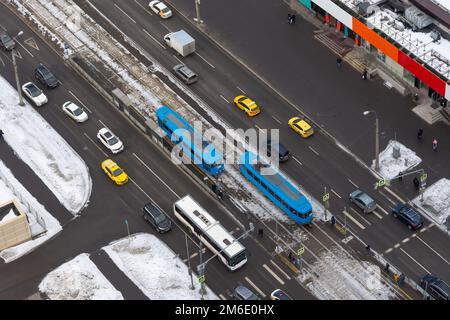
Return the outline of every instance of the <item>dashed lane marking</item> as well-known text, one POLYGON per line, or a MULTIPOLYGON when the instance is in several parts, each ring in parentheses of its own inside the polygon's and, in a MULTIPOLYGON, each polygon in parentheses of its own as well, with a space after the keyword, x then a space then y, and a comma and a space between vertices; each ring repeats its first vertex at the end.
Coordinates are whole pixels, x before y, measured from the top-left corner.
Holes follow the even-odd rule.
POLYGON ((267 271, 282 285, 283 285, 286 283, 277 275, 265 264, 263 264, 263 268, 267 271))
POLYGON ((119 10, 126 16, 134 23, 136 24, 136 21, 133 19, 123 10, 116 4, 113 5, 119 10))
POLYGON ((271 264, 279 270, 281 274, 282 273, 288 280, 291 280, 291 277, 285 272, 272 260, 270 260, 271 264))
POLYGON ((221 299, 222 300, 227 300, 223 294, 219 294, 219 296, 221 299))
POLYGON ((172 56, 178 61, 182 64, 184 64, 184 62, 177 57, 177 56, 173 54, 172 56))
POLYGON ((292 156, 292 160, 293 158, 294 160, 295 161, 301 165, 303 165, 296 157, 292 156))
POLYGON ((415 259, 404 250, 401 247, 400 250, 412 260, 424 270, 429 274, 433 274, 421 264, 415 259))
POLYGON ((347 178, 348 181, 354 186, 359 189, 359 186, 354 183, 351 179, 347 178))
POLYGON ((400 247, 400 243, 398 243, 394 245, 395 250, 396 249, 400 247))
POLYGON ((215 67, 203 57, 197 52, 194 53, 196 54, 210 66, 214 69, 215 69, 215 67))
POLYGON ((271 117, 278 123, 281 124, 282 122, 274 116, 271 117))
POLYGON ((387 187, 385 185, 384 189, 397 199, 401 202, 404 203, 405 201, 397 195, 387 187))
POLYGON ((101 123, 104 127, 109 128, 103 121, 99 119, 98 121, 101 123))
POLYGON ((145 34, 146 32, 146 35, 150 37, 150 38, 158 44, 164 49, 166 49, 166 47, 159 41, 150 34, 147 30, 143 28, 144 29, 142 29, 145 34))
POLYGON ((266 296, 266 294, 261 290, 247 277, 243 278, 257 291, 258 291, 258 292, 262 298, 265 298, 266 296))
MULTIPOLYGON (((28 49, 27 51, 27 48, 20 43, 20 42, 16 40, 16 42, 30 55, 33 59, 34 57, 33 53, 32 55, 31 53, 28 49)), ((18 50, 14 50, 14 51, 18 53, 18 50)), ((20 58, 22 58, 21 56, 20 58)))
POLYGON ((219 95, 221 98, 229 104, 230 104, 230 100, 229 102, 223 95, 219 95))
POLYGON ((238 86, 235 87, 244 94, 245 94, 247 93, 238 86))
POLYGON ((450 265, 450 262, 447 260, 440 254, 429 245, 422 239, 418 236, 416 238, 418 239, 432 251, 444 261, 448 264, 450 265))
POLYGON ((83 134, 87 137, 85 138, 89 138, 87 139, 92 142, 98 149, 99 150, 103 153, 104 156, 108 158, 108 154, 105 153, 92 139, 84 132, 83 134))
POLYGON ((255 127, 260 130, 262 130, 260 126, 257 124, 255 124, 255 127))
POLYGON ((411 239, 408 238, 404 238, 406 239, 402 240, 402 243, 406 243, 411 239))
POLYGON ((69 90, 68 89, 69 94, 70 94, 85 108, 88 112, 92 114, 93 112, 78 98, 74 93, 69 90))
POLYGON ((392 251, 393 249, 394 248, 390 248, 386 250, 385 249, 385 254, 386 254, 392 251))
POLYGON ((145 11, 147 11, 150 15, 154 15, 153 14, 150 10, 146 10, 148 9, 142 5, 136 0, 133 1, 139 6, 145 11))
POLYGON ((335 195, 341 199, 343 198, 337 193, 337 192, 332 189, 331 188, 331 192, 335 194, 335 195))
POLYGON ((365 229, 365 226, 363 225, 358 221, 351 215, 345 211, 343 211, 344 214, 358 226, 363 230, 365 229))
POLYGON ((310 146, 308 146, 310 150, 318 156, 319 156, 319 153, 310 146))

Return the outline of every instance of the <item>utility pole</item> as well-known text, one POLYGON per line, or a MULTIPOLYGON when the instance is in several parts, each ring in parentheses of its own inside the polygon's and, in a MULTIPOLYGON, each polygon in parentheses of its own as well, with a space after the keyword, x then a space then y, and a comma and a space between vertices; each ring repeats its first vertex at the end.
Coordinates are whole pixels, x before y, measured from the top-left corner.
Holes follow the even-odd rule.
MULTIPOLYGON (((12 58, 15 76, 16 84, 19 97, 19 104, 20 106, 24 106, 25 105, 23 101, 22 90, 21 92, 20 82, 19 78, 17 65, 16 60, 15 49, 12 49, 12 58)), ((23 33, 23 31, 21 31, 14 37, 13 36, 14 41, 19 35, 20 37, 23 33)))
POLYGON ((191 267, 190 258, 188 244, 188 240, 186 232, 185 235, 185 239, 187 255, 188 265, 188 273, 190 277, 191 283, 190 289, 193 290, 195 289, 193 282, 193 279, 191 267))
POLYGON ((327 193, 327 188, 325 185, 324 190, 323 198, 324 210, 324 219, 326 222, 327 218, 327 210, 329 207, 329 200, 330 196, 328 192, 327 193))
POLYGON ((371 113, 374 113, 375 115, 375 171, 379 171, 379 119, 377 114, 376 111, 373 110, 363 111, 363 115, 367 115, 371 113))
POLYGON ((203 20, 201 20, 200 15, 200 0, 193 0, 195 1, 196 13, 196 18, 194 18, 194 21, 198 23, 198 24, 202 24, 203 22, 203 20))
POLYGON ((200 286, 201 300, 204 300, 204 295, 205 291, 204 286, 205 275, 204 274, 205 270, 205 266, 203 263, 202 255, 203 247, 201 240, 200 243, 199 250, 200 250, 199 254, 199 258, 200 262, 198 267, 199 275, 200 286))

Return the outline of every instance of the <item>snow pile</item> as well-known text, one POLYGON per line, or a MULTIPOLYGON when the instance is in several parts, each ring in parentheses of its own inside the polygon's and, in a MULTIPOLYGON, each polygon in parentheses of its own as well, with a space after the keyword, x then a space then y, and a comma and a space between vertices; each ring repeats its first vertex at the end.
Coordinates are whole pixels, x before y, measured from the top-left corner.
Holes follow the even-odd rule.
POLYGON ((421 197, 420 195, 413 199, 412 202, 417 206, 424 210, 429 217, 435 223, 442 229, 444 230, 450 229, 450 179, 442 178, 430 186, 424 191, 423 196, 423 201, 420 201, 421 197))
POLYGON ((4 164, 0 159, 0 202, 5 202, 11 200, 12 198, 16 198, 28 218, 32 234, 32 235, 36 234, 33 230, 41 230, 44 228, 38 223, 43 223, 46 230, 46 234, 33 240, 28 241, 13 247, 5 249, 0 252, 0 256, 6 263, 14 260, 33 250, 40 245, 52 237, 57 233, 63 229, 58 222, 21 184, 13 175, 9 169, 4 164))
MULTIPOLYGON (((4 79, 0 77, 0 119, 5 140, 15 152, 20 159, 30 167, 55 195, 58 199, 71 213, 76 214, 86 205, 91 192, 92 182, 86 164, 58 133, 25 101, 25 106, 22 107, 18 105, 17 91, 4 79)), ((43 107, 53 107, 49 105, 43 107)))
POLYGON ((314 271, 313 281, 306 285, 317 298, 324 300, 384 300, 395 299, 396 295, 394 289, 384 282, 379 279, 379 268, 365 261, 360 262, 350 257, 345 251, 338 247, 331 247, 329 251, 325 251, 319 254, 320 259, 313 264, 310 269, 314 271))
MULTIPOLYGON (((150 234, 136 234, 129 238, 122 239, 103 248, 115 263, 146 296, 153 300, 198 300, 202 297, 199 292, 200 287, 196 276, 193 272, 195 290, 191 290, 189 287, 191 283, 188 274, 188 268, 180 258, 165 244, 156 237, 150 234)), ((219 299, 205 284, 206 293, 205 300, 219 299)))
POLYGON ((0 217, 0 223, 1 223, 12 220, 13 219, 16 217, 17 217, 13 209, 10 209, 10 210, 7 214, 2 217, 0 217))
MULTIPOLYGON (((379 162, 380 168, 379 173, 385 178, 390 180, 396 177, 401 172, 405 173, 409 170, 421 163, 422 159, 417 156, 415 152, 398 142, 394 140, 390 140, 386 148, 380 153, 379 158, 379 162), (393 156, 393 151, 394 147, 399 148, 400 152, 400 157, 396 159, 393 156)), ((372 169, 376 168, 375 167, 375 159, 372 164, 372 169)))
POLYGON ((123 300, 122 294, 117 290, 113 286, 105 277, 90 259, 88 254, 83 253, 77 256, 73 259, 60 266, 46 275, 39 285, 39 291, 52 300, 123 300))

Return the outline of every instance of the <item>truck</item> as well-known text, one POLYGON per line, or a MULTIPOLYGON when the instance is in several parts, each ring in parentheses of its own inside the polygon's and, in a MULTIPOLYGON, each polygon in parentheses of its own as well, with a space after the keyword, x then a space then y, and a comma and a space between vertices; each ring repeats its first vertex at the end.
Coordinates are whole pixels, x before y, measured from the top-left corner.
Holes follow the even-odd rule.
POLYGON ((182 56, 184 57, 194 52, 195 52, 195 40, 188 33, 183 30, 178 31, 169 33, 164 36, 164 39, 168 46, 172 48, 176 51, 182 56))

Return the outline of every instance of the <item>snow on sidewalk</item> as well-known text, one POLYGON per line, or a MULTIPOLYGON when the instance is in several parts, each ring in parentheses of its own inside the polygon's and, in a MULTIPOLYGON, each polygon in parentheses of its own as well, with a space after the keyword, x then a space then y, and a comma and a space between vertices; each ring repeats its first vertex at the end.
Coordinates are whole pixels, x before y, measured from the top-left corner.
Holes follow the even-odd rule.
POLYGON ((88 254, 84 253, 79 255, 55 269, 45 276, 39 285, 39 291, 52 300, 123 300, 122 294, 117 290, 113 286, 105 277, 90 259, 88 254))
MULTIPOLYGON (((141 233, 133 235, 129 238, 125 238, 112 243, 103 248, 114 262, 146 296, 153 300, 198 300, 202 297, 199 292, 200 287, 197 279, 197 275, 193 273, 195 290, 191 290, 189 287, 191 283, 188 273, 188 268, 180 258, 163 242, 153 235, 141 233)), ((207 300, 215 300, 219 298, 205 285, 206 293, 204 297, 207 300)))
MULTIPOLYGON (((396 177, 401 172, 405 172, 420 164, 422 160, 417 156, 415 152, 405 146, 397 141, 393 140, 390 140, 387 146, 379 155, 379 162, 380 168, 379 172, 384 178, 388 179, 392 179, 396 177), (394 147, 398 147, 400 151, 400 157, 396 159, 393 155, 393 151, 394 147)), ((375 167, 375 159, 372 164, 372 169, 376 168, 375 167)))
POLYGON ((13 175, 9 169, 4 164, 0 159, 0 203, 16 198, 24 211, 28 218, 31 230, 33 236, 35 228, 44 229, 40 225, 37 220, 44 224, 46 231, 44 235, 10 248, 0 251, 0 258, 4 259, 6 262, 10 262, 33 250, 38 246, 42 244, 63 229, 58 222, 21 184, 13 175))
POLYGON ((427 188, 425 190, 423 194, 423 201, 420 202, 421 196, 419 195, 411 201, 414 204, 426 212, 427 216, 440 228, 444 231, 450 230, 450 179, 442 178, 427 188))
MULTIPOLYGON (((73 214, 77 214, 87 203, 91 192, 92 183, 87 166, 80 157, 70 146, 41 116, 26 100, 24 107, 19 106, 17 92, 4 78, 0 77, 0 118, 1 128, 4 132, 4 138, 20 159, 26 163, 55 195, 65 208, 73 214)), ((49 104, 42 108, 54 108, 49 104)))

